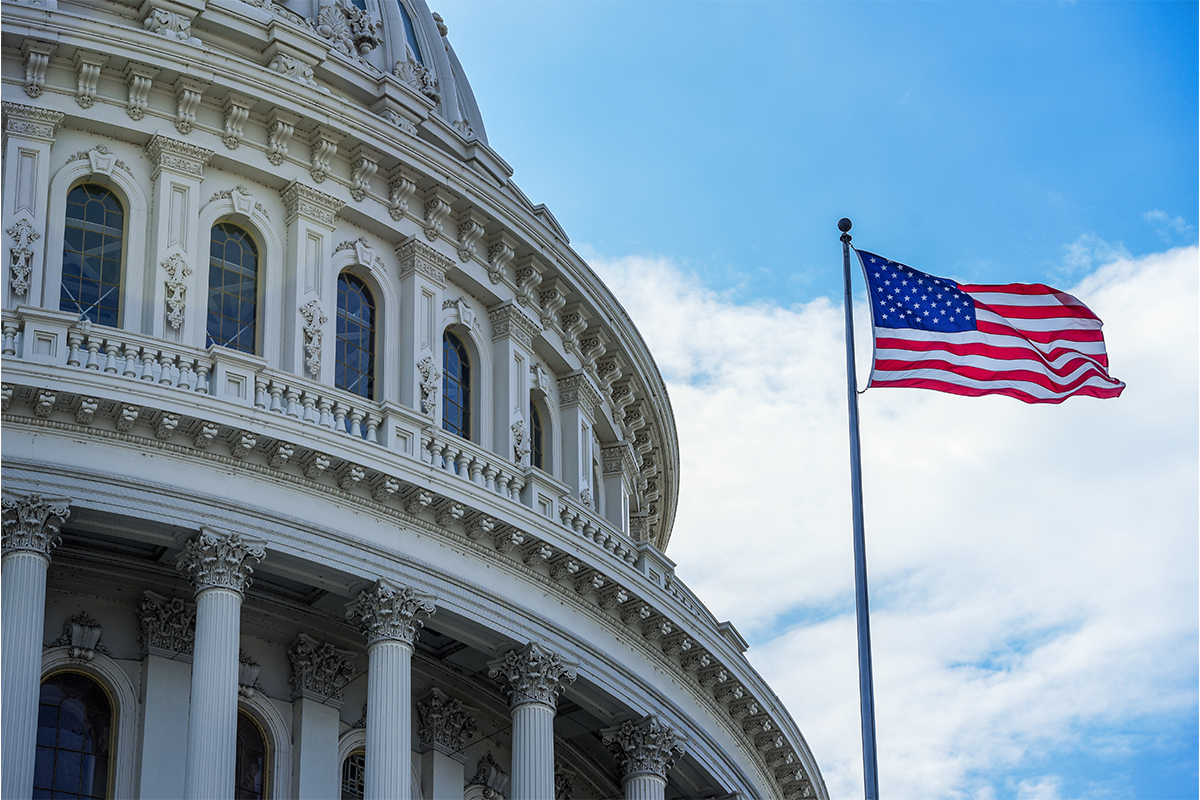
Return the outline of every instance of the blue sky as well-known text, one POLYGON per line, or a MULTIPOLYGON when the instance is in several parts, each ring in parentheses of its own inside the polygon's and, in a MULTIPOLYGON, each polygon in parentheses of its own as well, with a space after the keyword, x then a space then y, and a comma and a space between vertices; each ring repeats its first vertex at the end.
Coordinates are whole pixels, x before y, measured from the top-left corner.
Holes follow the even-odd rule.
MULTIPOLYGON (((1105 320, 1113 374, 1130 384, 1119 400, 1030 407, 1006 398, 963 398, 913 390, 871 390, 861 399, 882 793, 888 799, 1197 798, 1198 573, 1200 396, 1197 3, 711 2, 436 2, 481 108, 490 141, 532 202, 545 202, 639 326, 666 377, 681 441, 681 497, 671 549, 680 574, 720 618, 731 618, 752 643, 750 657, 792 711, 816 756, 832 798, 861 796, 837 218, 853 217, 855 244, 934 274, 974 282, 1040 281, 1076 293, 1105 320), (756 532, 731 543, 729 530, 756 532)), ((869 346, 861 346, 859 375, 869 370, 869 346)), ((858 342, 871 341, 858 308, 858 342)))

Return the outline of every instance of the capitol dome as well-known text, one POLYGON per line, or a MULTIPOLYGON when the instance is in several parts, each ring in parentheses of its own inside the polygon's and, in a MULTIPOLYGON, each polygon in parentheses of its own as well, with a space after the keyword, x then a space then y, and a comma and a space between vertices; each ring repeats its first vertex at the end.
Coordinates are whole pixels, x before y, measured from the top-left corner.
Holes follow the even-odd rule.
POLYGON ((3 0, 4 227, 9 255, 3 306, 3 797, 174 798, 389 798, 542 800, 827 797, 814 757, 780 700, 745 659, 747 644, 730 622, 718 621, 677 577, 667 552, 678 498, 679 449, 667 391, 649 350, 618 301, 576 252, 551 212, 520 192, 505 161, 489 147, 478 107, 442 19, 421 0, 3 0))

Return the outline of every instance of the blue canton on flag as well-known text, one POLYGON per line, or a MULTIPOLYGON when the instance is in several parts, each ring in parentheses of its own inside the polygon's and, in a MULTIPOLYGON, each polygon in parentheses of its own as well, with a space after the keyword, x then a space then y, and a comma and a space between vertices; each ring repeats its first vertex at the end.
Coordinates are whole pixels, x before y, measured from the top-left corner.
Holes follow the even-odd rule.
POLYGON ((941 332, 976 330, 975 302, 952 281, 932 276, 888 259, 862 252, 876 326, 891 328, 909 328, 941 332))

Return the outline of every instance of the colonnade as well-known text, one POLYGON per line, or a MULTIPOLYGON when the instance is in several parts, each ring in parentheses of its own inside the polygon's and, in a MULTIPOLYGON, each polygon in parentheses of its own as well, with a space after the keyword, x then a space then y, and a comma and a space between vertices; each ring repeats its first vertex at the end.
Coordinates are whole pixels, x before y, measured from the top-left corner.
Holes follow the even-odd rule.
MULTIPOLYGON (((241 605, 255 566, 266 556, 264 543, 238 534, 203 528, 186 546, 176 565, 194 587, 196 609, 184 789, 188 800, 221 800, 234 787, 241 605)), ((32 797, 47 577, 51 555, 69 511, 69 502, 32 495, 3 499, 3 541, 2 652, 3 798, 32 797)), ((396 756, 411 753, 412 707, 411 663, 417 632, 436 608, 434 596, 381 579, 347 606, 346 616, 366 636, 368 657, 365 796, 366 800, 410 800, 412 791, 410 759, 396 756)), ((489 663, 489 674, 504 681, 510 700, 512 728, 511 800, 544 800, 555 797, 554 720, 559 694, 576 677, 577 664, 533 641, 489 663)), ((683 746, 671 728, 652 716, 602 732, 603 740, 618 758, 626 800, 663 800, 667 771, 683 746)))

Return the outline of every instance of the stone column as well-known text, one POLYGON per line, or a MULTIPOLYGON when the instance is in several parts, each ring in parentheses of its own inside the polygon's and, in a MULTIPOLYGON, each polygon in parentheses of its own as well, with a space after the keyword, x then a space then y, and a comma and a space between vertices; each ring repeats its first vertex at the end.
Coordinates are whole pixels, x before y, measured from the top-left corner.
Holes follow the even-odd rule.
POLYGON ((236 719, 237 715, 240 614, 244 590, 250 585, 253 568, 265 555, 262 543, 246 539, 237 533, 220 533, 204 527, 196 538, 188 542, 176 565, 191 581, 195 590, 196 618, 184 796, 190 800, 220 800, 231 795, 235 782, 236 719))
POLYGON ((541 800, 554 797, 554 740, 553 721, 558 696, 566 684, 575 680, 578 664, 546 650, 535 641, 522 648, 512 650, 489 664, 489 676, 502 677, 508 682, 512 723, 512 800, 541 800))
POLYGON ((300 800, 322 800, 339 796, 340 765, 338 759, 339 710, 342 703, 341 691, 355 671, 351 653, 339 650, 329 643, 321 643, 302 633, 289 651, 293 713, 293 771, 290 797, 300 800))
POLYGON ((346 616, 357 623, 368 642, 368 685, 365 760, 365 800, 411 800, 412 726, 411 658, 418 629, 423 625, 423 619, 435 612, 434 597, 381 579, 369 590, 363 592, 348 606, 346 616))
POLYGON ((465 757, 463 753, 476 726, 475 719, 465 711, 460 700, 450 698, 436 688, 431 690, 417 702, 422 796, 428 800, 461 800, 463 794, 465 757))
POLYGON ((654 714, 637 721, 625 721, 621 725, 601 731, 602 740, 615 755, 621 768, 625 800, 663 800, 667 781, 667 772, 673 763, 684 751, 682 743, 671 727, 660 721, 654 714))
POLYGON ((4 497, 2 531, 2 593, 0 611, 0 657, 2 661, 2 740, 3 798, 32 797, 45 608, 46 580, 51 551, 59 544, 59 532, 69 513, 69 500, 49 500, 36 493, 23 497, 4 497))

